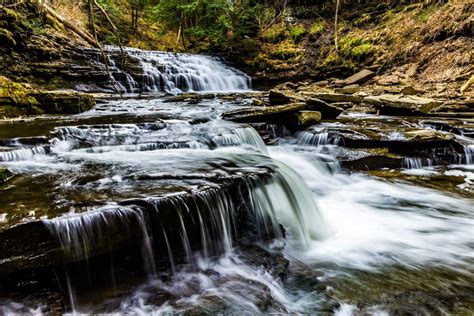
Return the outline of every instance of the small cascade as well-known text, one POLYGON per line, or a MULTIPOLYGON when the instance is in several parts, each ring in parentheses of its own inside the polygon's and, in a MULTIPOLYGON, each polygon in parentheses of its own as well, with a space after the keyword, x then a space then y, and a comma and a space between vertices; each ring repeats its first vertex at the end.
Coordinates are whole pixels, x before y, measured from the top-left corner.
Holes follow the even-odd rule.
POLYGON ((52 219, 47 219, 43 220, 44 224, 58 240, 65 255, 74 260, 78 260, 87 259, 91 256, 106 252, 112 247, 111 243, 121 242, 126 243, 129 236, 135 236, 142 239, 142 252, 145 269, 149 275, 155 275, 155 269, 150 242, 143 213, 139 210, 125 207, 105 207, 82 213, 76 213, 52 219), (120 234, 123 239, 118 238, 116 234, 120 234))
POLYGON ((420 169, 424 167, 431 167, 433 166, 433 162, 432 159, 427 158, 413 157, 408 157, 404 159, 404 166, 409 169, 420 169))
POLYGON ((464 162, 465 163, 469 165, 474 164, 474 146, 473 144, 469 144, 464 146, 465 157, 464 162))
POLYGON ((250 77, 243 73, 231 67, 227 66, 215 58, 201 55, 181 54, 153 51, 145 51, 129 48, 124 49, 127 59, 137 61, 136 67, 142 71, 131 74, 124 71, 119 68, 118 63, 113 60, 117 54, 117 48, 109 47, 107 52, 111 53, 110 60, 110 64, 115 78, 122 92, 160 92, 175 94, 185 92, 197 92, 201 91, 214 92, 224 92, 249 90, 251 85, 250 77))
POLYGON ((230 133, 225 133, 212 137, 212 142, 218 147, 223 147, 244 145, 248 145, 259 151, 261 153, 268 156, 268 150, 261 137, 253 127, 247 127, 237 128, 233 129, 230 133))
POLYGON ((0 162, 5 162, 22 161, 30 159, 34 156, 37 155, 45 155, 50 151, 49 146, 38 146, 36 147, 19 149, 10 151, 2 152, 0 152, 0 162))
POLYGON ((331 145, 337 145, 339 142, 339 138, 330 133, 326 127, 321 129, 313 129, 309 131, 304 131, 299 133, 297 139, 297 144, 302 145, 310 146, 331 145))

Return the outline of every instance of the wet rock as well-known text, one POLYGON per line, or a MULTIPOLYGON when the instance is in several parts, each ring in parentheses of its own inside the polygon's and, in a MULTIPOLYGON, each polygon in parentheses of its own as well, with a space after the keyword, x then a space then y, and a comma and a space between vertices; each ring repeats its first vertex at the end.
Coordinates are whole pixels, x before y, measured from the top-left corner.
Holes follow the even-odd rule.
POLYGON ((185 93, 174 96, 168 97, 162 102, 168 103, 169 102, 180 102, 197 101, 207 99, 212 99, 216 98, 216 94, 212 93, 203 94, 193 93, 185 93))
POLYGON ((388 154, 382 155, 372 155, 357 159, 353 160, 341 161, 341 165, 345 168, 351 170, 356 170, 360 171, 367 170, 374 170, 387 168, 391 169, 395 169, 402 168, 404 160, 402 157, 392 155, 388 154))
POLYGON ((375 76, 375 73, 374 72, 370 70, 365 69, 349 77, 344 80, 347 85, 356 84, 356 83, 359 84, 364 83, 371 79, 375 76))
POLYGON ((238 122, 248 123, 263 122, 285 122, 291 115, 300 111, 308 109, 306 103, 291 103, 291 104, 275 106, 265 107, 255 107, 236 110, 223 113, 222 117, 227 120, 238 122))
POLYGON ((422 115, 426 114, 442 104, 443 102, 432 99, 413 96, 394 95, 390 94, 386 94, 378 96, 369 96, 364 99, 364 103, 375 106, 379 110, 380 114, 387 115, 422 115))
POLYGON ((12 178, 13 176, 13 175, 8 169, 0 167, 0 184, 5 182, 12 178))
MULTIPOLYGON (((55 217, 52 213, 49 220, 30 218, 15 223, 5 222, 0 228, 0 277, 17 271, 56 266, 66 263, 81 262, 128 247, 138 249, 144 238, 144 225, 152 227, 162 227, 166 228, 167 242, 163 241, 163 230, 153 230, 154 238, 154 253, 163 265, 168 264, 167 244, 172 247, 175 261, 186 260, 186 253, 180 231, 185 228, 189 238, 189 245, 194 251, 201 250, 205 243, 210 255, 222 254, 222 235, 208 220, 216 210, 214 205, 235 205, 232 216, 235 225, 240 230, 231 232, 236 240, 240 235, 249 242, 274 238, 279 232, 268 230, 261 232, 255 221, 251 207, 248 181, 255 181, 262 184, 266 182, 271 173, 268 169, 262 168, 258 170, 255 168, 244 175, 234 175, 210 177, 204 180, 205 175, 189 180, 195 183, 199 181, 203 184, 199 188, 189 192, 184 192, 177 186, 178 195, 167 192, 155 199, 132 199, 118 200, 116 205, 105 207, 94 205, 81 213, 79 204, 76 215, 55 217), (211 243, 202 240, 201 229, 196 224, 197 218, 203 218, 211 243), (186 208, 186 215, 181 218, 175 213, 186 208), (68 237, 60 238, 62 232, 67 232, 68 237), (212 187, 204 184, 212 180, 212 187)), ((177 181, 179 176, 169 175, 169 181, 177 181)), ((232 165, 219 166, 220 168, 233 169, 232 165)), ((154 184, 160 180, 153 178, 154 184)), ((134 181, 145 181, 138 178, 134 181)))
POLYGON ((331 105, 319 99, 313 98, 309 98, 306 102, 309 108, 313 110, 321 112, 321 118, 324 119, 336 119, 343 111, 343 109, 333 105, 331 105))
POLYGON ((95 101, 92 95, 73 91, 38 91, 30 94, 38 101, 38 107, 47 114, 78 114, 92 109, 95 105, 95 101))
POLYGON ((271 251, 253 243, 248 245, 242 245, 241 248, 244 255, 243 260, 250 265, 253 266, 263 267, 267 271, 274 277, 283 281, 286 279, 289 273, 289 260, 285 258, 281 252, 277 251, 271 251))

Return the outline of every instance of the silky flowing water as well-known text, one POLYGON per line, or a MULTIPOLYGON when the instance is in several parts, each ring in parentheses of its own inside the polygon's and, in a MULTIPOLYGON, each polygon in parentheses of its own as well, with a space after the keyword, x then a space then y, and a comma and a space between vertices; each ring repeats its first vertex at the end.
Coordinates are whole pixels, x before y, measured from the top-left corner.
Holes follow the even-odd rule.
MULTIPOLYGON (((1 123, 2 138, 16 139, 0 157, 0 163, 18 175, 13 181, 0 187, 0 227, 40 218, 69 255, 77 259, 87 258, 90 248, 104 242, 106 234, 102 227, 118 227, 121 235, 131 234, 142 241, 137 253, 141 265, 133 267, 145 273, 145 279, 122 270, 114 272, 115 264, 111 262, 106 271, 123 278, 107 288, 76 289, 75 283, 90 272, 68 267, 67 272, 67 312, 132 314, 217 313, 243 314, 284 313, 356 315, 365 314, 470 315, 474 309, 474 205, 472 197, 440 188, 428 188, 399 177, 384 178, 365 173, 350 173, 341 169, 335 154, 339 148, 323 128, 314 140, 307 132, 284 137, 277 146, 266 146, 253 127, 223 121, 219 117, 223 111, 247 105, 248 100, 244 96, 233 102, 215 98, 197 103, 163 102, 163 97, 109 101, 99 105, 93 110, 73 117, 39 118, 32 121, 1 123), (216 177, 238 177, 246 175, 252 210, 261 236, 270 231, 276 232, 271 240, 262 238, 260 246, 275 254, 275 261, 282 255, 289 259, 289 276, 283 280, 262 265, 262 254, 255 248, 239 247, 234 232, 240 228, 234 217, 235 201, 212 180, 216 177), (131 201, 139 200, 164 214, 161 196, 172 196, 171 208, 180 232, 177 248, 166 227, 149 227, 143 214, 131 201), (193 219, 199 238, 199 248, 188 235, 190 226, 186 221, 193 207, 200 210, 193 219), (153 253, 155 240, 149 236, 151 230, 160 232, 160 239, 167 247, 162 254, 153 253), (269 169, 271 173, 269 180, 262 181, 257 175, 264 175, 269 169), (41 137, 32 144, 21 142, 30 137, 41 137), (162 261, 169 262, 165 269, 156 266, 162 261), (193 192, 194 196, 190 201, 185 194, 193 192)), ((407 173, 417 170, 461 175, 468 185, 474 171, 471 156, 461 164, 437 169, 427 161, 407 160, 407 173)), ((0 313, 41 313, 48 309, 45 305, 1 299, 0 313)), ((123 258, 113 257, 115 263, 123 258)))

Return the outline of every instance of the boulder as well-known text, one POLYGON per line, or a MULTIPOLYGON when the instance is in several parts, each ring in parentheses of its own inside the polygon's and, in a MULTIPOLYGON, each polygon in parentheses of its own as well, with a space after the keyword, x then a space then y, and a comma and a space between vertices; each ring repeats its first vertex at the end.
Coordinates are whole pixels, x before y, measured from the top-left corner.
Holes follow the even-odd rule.
POLYGON ((348 85, 365 83, 366 82, 375 76, 375 74, 374 72, 370 70, 365 69, 345 79, 345 83, 348 85))
POLYGON ((378 96, 371 96, 364 98, 364 103, 372 105, 378 109, 380 114, 387 115, 422 115, 426 114, 442 104, 442 102, 434 99, 414 96, 407 96, 392 94, 386 94, 378 96))
POLYGON ((306 103, 310 109, 321 112, 321 118, 324 119, 336 119, 343 111, 343 109, 339 107, 332 105, 329 104, 319 99, 313 98, 309 98, 306 102, 306 103))
POLYGON ((296 112, 297 121, 297 125, 301 127, 305 127, 317 124, 321 121, 322 115, 319 111, 304 110, 297 113, 296 112))
POLYGON ((95 101, 92 95, 73 91, 37 91, 30 94, 38 101, 38 107, 47 114, 78 114, 92 109, 95 105, 95 101))
POLYGON ((284 92, 276 90, 271 90, 269 93, 269 100, 271 105, 281 105, 290 103, 301 102, 305 102, 305 99, 301 96, 297 94, 289 92, 284 92))
POLYGON ((296 113, 302 110, 308 109, 307 103, 291 103, 291 104, 275 106, 263 107, 253 107, 247 108, 231 111, 226 112, 222 114, 222 118, 228 120, 238 122, 246 123, 269 122, 273 122, 284 123, 290 118, 292 113, 296 113))

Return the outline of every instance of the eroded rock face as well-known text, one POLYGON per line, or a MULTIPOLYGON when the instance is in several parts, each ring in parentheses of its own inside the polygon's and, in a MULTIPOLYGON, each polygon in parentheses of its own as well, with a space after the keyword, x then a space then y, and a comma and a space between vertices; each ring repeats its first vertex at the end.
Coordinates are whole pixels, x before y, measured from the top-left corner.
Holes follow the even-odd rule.
MULTIPOLYGON (((256 238, 263 238, 261 229, 253 217, 257 216, 250 207, 249 194, 246 177, 217 178, 211 181, 220 182, 220 188, 206 188, 190 193, 163 197, 156 199, 133 199, 125 200, 112 207, 102 207, 72 216, 59 217, 48 220, 38 220, 21 222, 11 227, 6 226, 0 232, 0 276, 27 269, 35 269, 80 261, 136 244, 142 244, 144 238, 148 238, 145 226, 155 227, 155 255, 164 257, 160 260, 167 261, 167 248, 171 247, 175 253, 175 260, 181 260, 186 254, 181 237, 184 224, 190 242, 189 247, 196 250, 206 246, 208 251, 219 251, 220 246, 215 246, 225 242, 219 228, 212 225, 213 212, 232 212, 232 214, 220 214, 236 221, 240 231, 228 233, 243 235, 243 239, 250 242, 256 238), (211 240, 202 240, 202 227, 196 226, 198 218, 202 219, 211 240), (237 206, 236 209, 219 209, 219 202, 237 206), (185 208, 187 209, 186 214, 178 215, 185 208), (162 228, 167 233, 164 238, 162 228)), ((265 182, 265 172, 260 175, 253 174, 252 179, 265 182)), ((269 230, 263 234, 269 234, 268 238, 280 233, 269 230)), ((153 181, 150 179, 142 179, 142 181, 153 181)))

